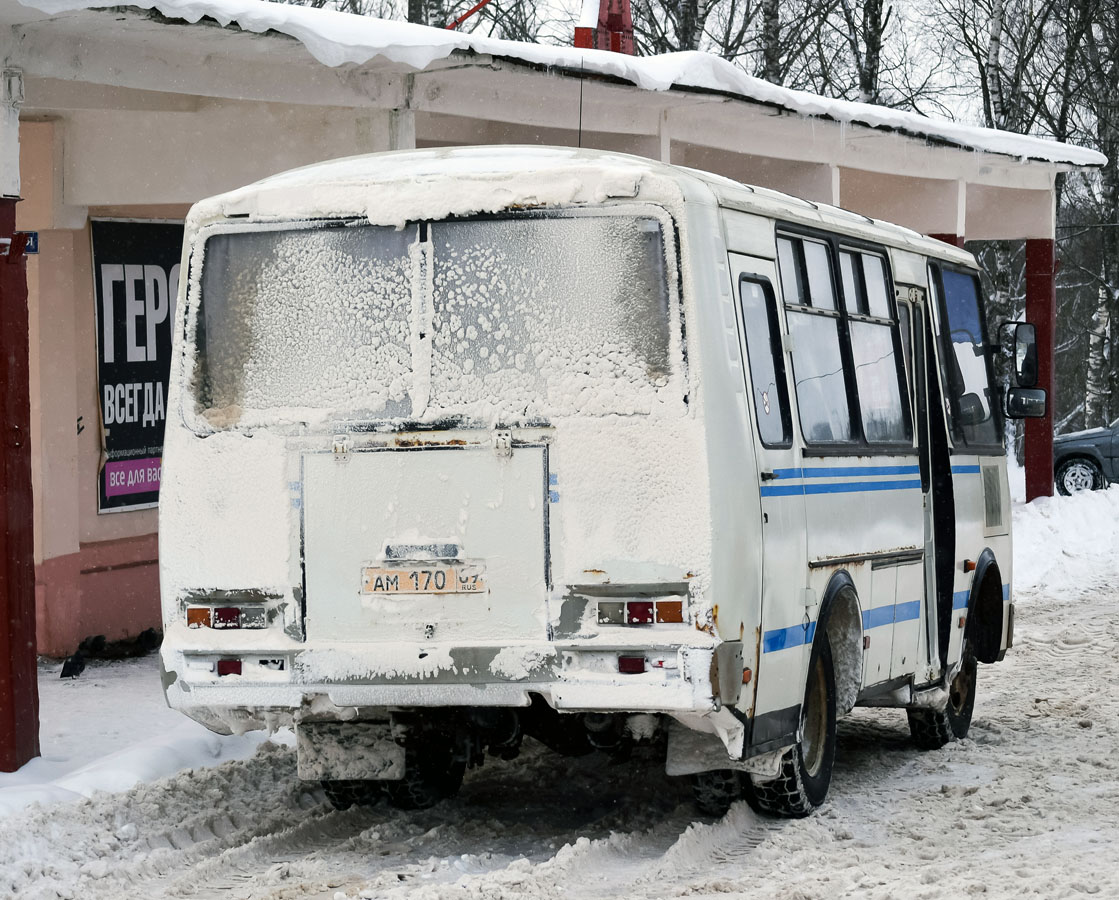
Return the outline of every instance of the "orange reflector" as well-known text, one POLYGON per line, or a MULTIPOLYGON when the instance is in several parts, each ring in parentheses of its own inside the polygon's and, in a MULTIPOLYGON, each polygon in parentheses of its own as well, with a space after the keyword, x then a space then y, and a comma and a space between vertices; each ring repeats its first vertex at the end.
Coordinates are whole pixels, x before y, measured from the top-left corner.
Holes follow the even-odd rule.
POLYGON ((187 623, 189 628, 211 627, 211 621, 212 611, 210 607, 188 607, 186 611, 187 623))
POLYGON ((657 600, 656 605, 656 623, 683 623, 683 608, 682 601, 657 600))
POLYGON ((970 572, 974 571, 977 567, 977 563, 974 561, 969 559, 965 559, 963 564, 963 568, 964 572, 970 572))
POLYGON ((742 684, 749 684, 752 679, 752 670, 749 668, 744 668, 742 675, 742 684))
POLYGON ((963 628, 966 623, 966 615, 961 615, 958 620, 958 627, 963 628))

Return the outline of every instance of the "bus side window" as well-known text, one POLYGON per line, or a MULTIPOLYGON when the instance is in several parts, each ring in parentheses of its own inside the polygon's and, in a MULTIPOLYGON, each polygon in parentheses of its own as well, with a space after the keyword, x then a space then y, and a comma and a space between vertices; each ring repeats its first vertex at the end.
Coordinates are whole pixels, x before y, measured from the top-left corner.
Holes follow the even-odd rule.
POLYGON ((908 303, 900 301, 897 305, 904 369, 909 390, 911 402, 915 389, 916 379, 913 371, 912 354, 912 336, 911 313, 908 303))
POLYGON ((831 249, 826 243, 809 239, 780 237, 777 241, 779 270, 792 346, 791 351, 794 381, 802 434, 807 444, 848 444, 854 439, 840 339, 840 322, 831 273, 831 249))
POLYGON ((949 413, 956 435, 964 444, 999 446, 998 409, 991 388, 987 341, 977 278, 973 273, 953 270, 943 265, 935 265, 930 273, 930 281, 942 289, 937 292, 942 305, 942 364, 950 398, 949 413))
POLYGON ((864 436, 869 444, 902 444, 911 442, 907 398, 903 399, 905 388, 904 370, 899 367, 897 320, 893 317, 887 291, 887 280, 884 258, 875 254, 842 249, 840 259, 852 355, 864 436))
POLYGON ((791 445, 791 427, 786 380, 776 315, 775 299, 771 285, 765 279, 742 275, 739 282, 739 296, 747 349, 747 356, 759 437, 764 445, 770 447, 787 447, 791 445))

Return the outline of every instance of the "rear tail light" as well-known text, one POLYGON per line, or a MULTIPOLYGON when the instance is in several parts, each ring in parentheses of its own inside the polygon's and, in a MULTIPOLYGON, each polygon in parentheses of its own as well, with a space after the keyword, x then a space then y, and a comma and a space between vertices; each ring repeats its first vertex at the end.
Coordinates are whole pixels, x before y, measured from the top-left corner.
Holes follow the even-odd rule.
POLYGON ((213 620, 212 627, 215 629, 236 629, 241 627, 241 612, 240 608, 234 607, 220 607, 213 610, 213 620))
POLYGON ((683 601, 675 600, 656 601, 656 622, 661 623, 681 623, 684 621, 683 616, 683 601))
POLYGON ((192 606, 185 609, 188 628, 213 628, 217 630, 266 628, 267 624, 267 610, 263 607, 198 607, 192 606))
POLYGON ((657 600, 601 601, 598 604, 598 624, 624 625, 667 624, 684 623, 684 612, 682 600, 657 600))
POLYGON ((643 674, 646 669, 646 661, 644 656, 620 656, 618 660, 619 673, 624 674, 643 674))
POLYGON ((244 629, 263 628, 267 626, 267 619, 266 610, 262 607, 257 607, 253 608, 241 608, 240 613, 240 627, 244 629))
POLYGON ((221 659, 217 661, 217 672, 218 676, 233 675, 242 675, 242 662, 238 659, 221 659))
POLYGON ((187 620, 187 624, 189 628, 211 627, 212 621, 212 609, 209 607, 188 607, 186 611, 187 620))
POLYGON ((618 601, 602 601, 598 603, 598 622, 601 624, 625 624, 625 603, 618 601))

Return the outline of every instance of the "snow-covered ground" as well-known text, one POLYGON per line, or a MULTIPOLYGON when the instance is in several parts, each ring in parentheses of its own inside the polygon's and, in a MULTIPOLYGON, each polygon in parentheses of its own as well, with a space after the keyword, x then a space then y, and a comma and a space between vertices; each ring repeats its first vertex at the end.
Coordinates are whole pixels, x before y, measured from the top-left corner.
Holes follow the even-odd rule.
POLYGON ((42 668, 43 759, 0 779, 0 897, 39 898, 467 898, 650 897, 735 895, 803 900, 849 897, 887 898, 1119 896, 1119 493, 1117 489, 1015 507, 1017 644, 1002 665, 982 668, 971 738, 933 753, 914 750, 901 712, 860 710, 841 723, 838 758, 830 798, 812 818, 798 821, 763 821, 739 803, 720 821, 697 818, 686 782, 669 779, 650 758, 615 764, 597 756, 571 760, 534 748, 512 763, 492 763, 470 774, 460 796, 432 810, 407 814, 384 806, 336 813, 318 790, 297 780, 289 736, 218 738, 163 707, 153 660, 92 666, 75 682, 60 682, 55 667, 42 668))

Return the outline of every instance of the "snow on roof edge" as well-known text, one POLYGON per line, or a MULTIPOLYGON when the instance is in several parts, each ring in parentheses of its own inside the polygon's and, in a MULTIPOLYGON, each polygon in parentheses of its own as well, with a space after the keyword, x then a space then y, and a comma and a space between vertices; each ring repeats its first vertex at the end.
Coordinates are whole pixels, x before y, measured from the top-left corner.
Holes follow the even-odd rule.
MULTIPOLYGON (((563 69, 579 69, 627 81, 646 91, 666 91, 674 87, 717 92, 742 99, 777 106, 800 115, 898 132, 906 135, 1026 160, 1090 167, 1105 165, 1108 159, 1097 151, 1041 138, 956 123, 870 104, 832 99, 767 83, 712 54, 690 51, 651 57, 636 57, 604 51, 553 46, 474 36, 454 31, 327 10, 254 0, 128 0, 128 5, 192 23, 208 18, 260 34, 272 29, 301 41, 314 58, 325 65, 362 64, 378 56, 419 70, 460 50, 563 69)), ((110 7, 106 0, 18 0, 23 5, 49 14, 110 7)))

